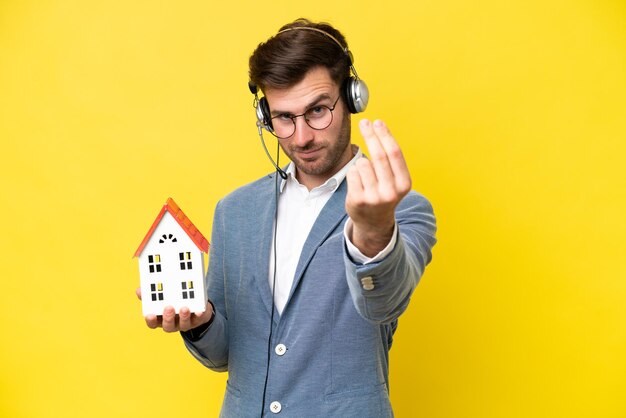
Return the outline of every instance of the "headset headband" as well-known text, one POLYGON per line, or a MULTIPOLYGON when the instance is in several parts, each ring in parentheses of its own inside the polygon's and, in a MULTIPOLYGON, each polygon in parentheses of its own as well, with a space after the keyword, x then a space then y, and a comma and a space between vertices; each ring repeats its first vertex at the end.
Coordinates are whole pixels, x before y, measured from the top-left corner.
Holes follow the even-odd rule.
POLYGON ((277 36, 285 32, 296 30, 308 30, 317 32, 322 34, 329 38, 339 46, 342 50, 348 59, 349 64, 350 68, 356 79, 359 79, 358 75, 353 65, 353 56, 351 52, 347 46, 342 45, 340 41, 335 37, 329 33, 321 29, 316 28, 307 26, 296 26, 281 30, 274 36, 277 36))

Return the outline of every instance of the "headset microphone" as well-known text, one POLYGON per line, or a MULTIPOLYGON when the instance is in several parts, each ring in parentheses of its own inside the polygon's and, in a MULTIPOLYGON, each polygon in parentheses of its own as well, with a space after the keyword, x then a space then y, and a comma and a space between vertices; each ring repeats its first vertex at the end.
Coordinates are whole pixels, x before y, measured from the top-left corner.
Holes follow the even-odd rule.
POLYGON ((267 156, 278 173, 283 180, 287 180, 288 177, 286 172, 280 168, 276 162, 274 161, 269 152, 265 144, 264 139, 262 132, 262 126, 261 124, 258 120, 256 123, 258 130, 259 137, 260 137, 263 148, 267 156))

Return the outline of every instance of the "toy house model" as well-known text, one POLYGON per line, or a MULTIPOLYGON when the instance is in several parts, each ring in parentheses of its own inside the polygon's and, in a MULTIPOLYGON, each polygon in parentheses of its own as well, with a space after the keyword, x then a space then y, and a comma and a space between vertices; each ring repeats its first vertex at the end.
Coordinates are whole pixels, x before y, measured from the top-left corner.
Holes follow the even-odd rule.
POLYGON ((209 244, 207 240, 186 216, 171 197, 163 207, 134 255, 139 258, 139 265, 142 299, 142 308, 144 317, 149 314, 162 315, 164 307, 173 306, 177 314, 181 307, 188 307, 191 312, 204 312, 206 307, 206 298, 204 282, 204 254, 208 252, 209 244))

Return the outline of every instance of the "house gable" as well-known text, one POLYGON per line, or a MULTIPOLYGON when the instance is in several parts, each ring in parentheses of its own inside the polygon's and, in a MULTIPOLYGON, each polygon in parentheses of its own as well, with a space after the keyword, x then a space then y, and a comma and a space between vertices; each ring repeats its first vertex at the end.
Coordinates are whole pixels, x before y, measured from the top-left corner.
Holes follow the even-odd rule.
POLYGON ((170 196, 162 208, 143 240, 136 251, 133 257, 139 257, 162 220, 166 213, 169 213, 182 229, 185 233, 202 252, 207 253, 210 245, 208 241, 200 232, 170 196))
MULTIPOLYGON (((169 212, 166 212, 161 218, 153 233, 149 238, 138 258, 142 262, 149 262, 148 256, 160 255, 160 263, 166 263, 171 266, 168 270, 171 272, 178 270, 173 267, 178 267, 180 259, 180 253, 185 253, 190 252, 194 254, 194 259, 203 253, 180 226, 169 212)), ((187 256, 183 254, 183 259, 187 256)))

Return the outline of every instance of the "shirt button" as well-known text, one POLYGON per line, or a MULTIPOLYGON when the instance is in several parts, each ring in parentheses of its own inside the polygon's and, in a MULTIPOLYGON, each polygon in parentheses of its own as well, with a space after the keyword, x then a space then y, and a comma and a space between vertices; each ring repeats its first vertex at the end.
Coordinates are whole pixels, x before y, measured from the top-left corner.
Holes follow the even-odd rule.
POLYGON ((286 350, 286 346, 283 344, 278 344, 275 348, 275 353, 280 356, 282 356, 285 354, 286 350))
POLYGON ((281 412, 282 408, 282 407, 280 403, 281 402, 275 401, 270 404, 270 410, 271 412, 276 414, 281 412))

